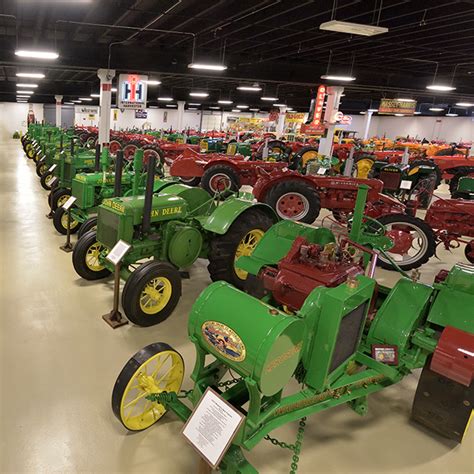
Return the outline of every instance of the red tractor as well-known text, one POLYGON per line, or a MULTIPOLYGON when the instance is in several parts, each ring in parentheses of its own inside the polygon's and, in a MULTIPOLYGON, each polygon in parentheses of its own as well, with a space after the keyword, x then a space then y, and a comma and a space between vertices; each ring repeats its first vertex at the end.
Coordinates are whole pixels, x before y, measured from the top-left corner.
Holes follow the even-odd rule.
POLYGON ((382 194, 383 183, 375 179, 363 179, 341 176, 302 175, 291 170, 279 170, 266 175, 262 174, 252 190, 257 200, 269 204, 280 217, 310 224, 317 218, 322 207, 331 210, 334 217, 338 222, 346 223, 349 215, 354 209, 358 188, 362 183, 370 187, 364 215, 377 220, 385 226, 387 234, 395 243, 389 254, 390 259, 381 254, 378 264, 387 269, 392 269, 391 258, 403 270, 415 269, 428 261, 435 252, 436 246, 436 237, 431 227, 421 219, 414 216, 416 209, 416 202, 410 202, 409 206, 403 204, 392 197, 382 194))

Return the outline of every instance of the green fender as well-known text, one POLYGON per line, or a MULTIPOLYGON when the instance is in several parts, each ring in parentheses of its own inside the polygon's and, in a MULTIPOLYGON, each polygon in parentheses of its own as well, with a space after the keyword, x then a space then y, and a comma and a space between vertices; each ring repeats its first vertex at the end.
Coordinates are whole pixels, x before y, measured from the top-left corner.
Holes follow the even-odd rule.
POLYGON ((231 197, 218 206, 210 215, 197 218, 204 230, 221 235, 225 234, 236 219, 244 212, 249 209, 260 209, 276 222, 280 219, 279 218, 271 207, 266 204, 254 202, 238 198, 233 198, 231 197))

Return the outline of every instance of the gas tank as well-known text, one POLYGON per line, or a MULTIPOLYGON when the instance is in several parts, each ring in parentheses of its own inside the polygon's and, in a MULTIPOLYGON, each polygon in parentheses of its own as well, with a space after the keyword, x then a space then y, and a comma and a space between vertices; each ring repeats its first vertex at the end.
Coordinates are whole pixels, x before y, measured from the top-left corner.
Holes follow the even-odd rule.
POLYGON ((215 282, 203 291, 193 306, 188 323, 188 331, 192 340, 202 348, 243 377, 250 377, 255 380, 262 394, 270 396, 278 392, 286 385, 293 374, 300 359, 305 325, 302 319, 282 312, 224 282, 215 282))

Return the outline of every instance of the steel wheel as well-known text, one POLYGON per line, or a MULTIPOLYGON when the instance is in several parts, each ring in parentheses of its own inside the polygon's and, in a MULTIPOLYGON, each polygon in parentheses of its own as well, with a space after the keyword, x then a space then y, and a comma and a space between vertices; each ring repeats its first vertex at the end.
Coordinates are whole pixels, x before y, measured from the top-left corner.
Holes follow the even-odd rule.
MULTIPOLYGON (((250 256, 253 252, 258 243, 261 239, 265 232, 261 229, 253 229, 246 234, 240 242, 237 247, 235 254, 234 263, 240 256, 250 256)), ((248 273, 243 270, 238 268, 234 266, 236 275, 242 280, 246 280, 248 273)))
POLYGON ((129 160, 133 159, 134 156, 136 151, 138 148, 138 146, 134 144, 127 144, 123 149, 123 154, 125 159, 129 160))
POLYGON ((91 245, 87 250, 85 258, 85 263, 88 269, 94 272, 98 272, 102 271, 105 267, 101 264, 100 260, 100 256, 102 252, 107 249, 101 244, 97 241, 91 245))
POLYGON ((277 200, 276 205, 276 212, 281 218, 299 221, 301 219, 308 213, 310 205, 308 199, 303 195, 299 193, 295 192, 289 192, 284 194, 277 200))
POLYGON ((123 368, 115 384, 112 395, 112 407, 115 415, 127 429, 134 431, 144 430, 156 422, 165 414, 166 410, 164 406, 146 399, 148 395, 166 392, 173 392, 177 393, 180 391, 184 374, 184 363, 181 355, 166 344, 156 343, 146 347, 132 357, 123 368))

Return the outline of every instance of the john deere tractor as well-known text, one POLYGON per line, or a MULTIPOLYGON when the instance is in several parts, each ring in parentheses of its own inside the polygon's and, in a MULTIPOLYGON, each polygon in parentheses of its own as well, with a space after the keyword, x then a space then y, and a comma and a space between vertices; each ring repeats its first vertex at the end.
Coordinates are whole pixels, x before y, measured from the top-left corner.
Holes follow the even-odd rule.
POLYGON ((171 314, 181 296, 181 282, 180 269, 187 269, 199 258, 209 259, 208 269, 213 280, 223 279, 241 287, 247 274, 233 266, 237 256, 249 254, 266 231, 278 218, 268 205, 257 204, 237 197, 232 197, 221 203, 201 188, 190 187, 170 180, 161 180, 154 183, 155 156, 148 163, 146 195, 105 199, 98 209, 97 229, 86 232, 78 241, 73 252, 73 265, 79 275, 88 280, 95 280, 107 277, 113 270, 113 266, 105 257, 120 239, 132 245, 131 250, 125 255, 121 270, 121 277, 126 281, 122 296, 122 303, 126 316, 137 325, 148 326, 162 322, 171 314), (138 262, 153 258, 145 263, 138 262))
POLYGON ((423 368, 411 412, 414 420, 447 437, 460 442, 467 427, 474 401, 474 314, 466 309, 474 306, 474 267, 459 264, 438 276, 436 284, 428 285, 403 275, 392 289, 378 284, 373 277, 378 253, 346 236, 339 241, 328 229, 319 229, 292 222, 284 221, 275 225, 258 243, 252 255, 242 257, 236 261, 236 267, 253 275, 252 296, 223 281, 213 283, 202 292, 192 308, 188 322, 188 335, 196 350, 196 360, 191 378, 195 384, 191 391, 181 392, 184 369, 183 357, 167 343, 156 343, 146 346, 129 360, 117 378, 112 394, 112 410, 128 431, 144 430, 158 421, 169 409, 185 423, 208 388, 245 416, 218 467, 224 473, 252 474, 258 472, 246 459, 243 452, 253 449, 262 439, 272 440, 269 433, 287 423, 300 420, 296 443, 289 446, 293 453, 291 472, 297 471, 307 416, 344 404, 361 416, 368 412, 368 396, 400 381, 414 369, 423 368))

